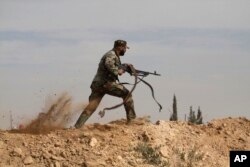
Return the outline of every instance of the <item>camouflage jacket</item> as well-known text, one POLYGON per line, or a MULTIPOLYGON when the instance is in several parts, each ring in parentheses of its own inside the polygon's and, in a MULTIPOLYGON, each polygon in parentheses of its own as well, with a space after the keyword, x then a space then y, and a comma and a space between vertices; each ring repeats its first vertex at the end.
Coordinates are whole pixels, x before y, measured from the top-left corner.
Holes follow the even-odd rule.
POLYGON ((98 86, 101 86, 108 82, 116 82, 114 81, 118 80, 118 71, 119 67, 121 64, 120 57, 116 55, 115 51, 113 50, 111 50, 104 54, 105 55, 101 58, 97 72, 93 80, 92 85, 94 84, 98 86))

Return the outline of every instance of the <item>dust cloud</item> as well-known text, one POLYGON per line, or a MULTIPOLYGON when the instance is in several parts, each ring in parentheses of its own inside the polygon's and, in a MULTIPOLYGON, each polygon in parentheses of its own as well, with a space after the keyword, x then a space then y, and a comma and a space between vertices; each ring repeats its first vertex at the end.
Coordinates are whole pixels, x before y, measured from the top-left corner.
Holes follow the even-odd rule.
POLYGON ((87 105, 83 104, 73 105, 72 102, 72 97, 67 94, 69 93, 63 93, 63 94, 59 96, 60 97, 54 100, 50 99, 50 104, 43 109, 44 111, 38 114, 37 118, 36 118, 26 125, 24 125, 17 130, 13 130, 13 131, 22 133, 41 134, 47 133, 54 130, 58 129, 62 129, 68 127, 70 122, 74 121, 72 119, 75 115, 80 113, 85 107, 87 105))

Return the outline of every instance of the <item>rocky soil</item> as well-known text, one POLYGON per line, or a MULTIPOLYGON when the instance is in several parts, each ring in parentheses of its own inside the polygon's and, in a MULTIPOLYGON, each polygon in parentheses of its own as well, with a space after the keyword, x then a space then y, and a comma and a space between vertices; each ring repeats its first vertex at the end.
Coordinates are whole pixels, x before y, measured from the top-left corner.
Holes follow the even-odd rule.
POLYGON ((138 118, 134 123, 127 125, 124 120, 113 121, 108 124, 89 124, 80 129, 59 129, 40 134, 34 134, 33 132, 21 131, 8 131, 0 130, 0 167, 20 167, 24 166, 37 167, 110 167, 151 167, 155 166, 186 167, 190 166, 217 167, 225 167, 229 166, 229 150, 250 150, 250 121, 246 118, 229 118, 214 120, 205 125, 196 125, 185 122, 172 122, 161 120, 154 123, 149 122, 146 118, 138 118))

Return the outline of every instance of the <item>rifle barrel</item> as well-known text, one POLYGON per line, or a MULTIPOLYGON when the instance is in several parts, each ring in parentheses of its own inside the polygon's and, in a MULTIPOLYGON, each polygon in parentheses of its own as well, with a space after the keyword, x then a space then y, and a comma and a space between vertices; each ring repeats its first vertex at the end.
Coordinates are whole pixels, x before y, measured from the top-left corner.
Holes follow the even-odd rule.
POLYGON ((137 73, 147 75, 152 74, 150 75, 162 76, 156 72, 157 71, 151 72, 146 71, 136 70, 137 73))

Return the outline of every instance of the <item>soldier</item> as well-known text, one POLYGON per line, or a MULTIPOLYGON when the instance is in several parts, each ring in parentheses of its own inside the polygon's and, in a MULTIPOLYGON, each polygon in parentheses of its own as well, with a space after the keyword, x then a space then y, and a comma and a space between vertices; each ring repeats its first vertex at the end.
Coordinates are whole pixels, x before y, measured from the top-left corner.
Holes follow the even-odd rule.
POLYGON ((124 56, 126 49, 130 49, 129 48, 126 41, 122 40, 115 40, 113 49, 109 51, 101 58, 97 72, 92 82, 90 87, 92 91, 89 97, 89 103, 81 114, 75 125, 76 128, 81 128, 88 119, 94 112, 98 106, 102 99, 105 94, 107 94, 118 97, 122 98, 124 101, 124 107, 126 111, 127 120, 128 124, 131 120, 136 118, 134 107, 134 103, 132 97, 127 88, 120 84, 118 80, 118 75, 122 75, 125 71, 120 67, 121 65, 120 56, 124 56), (128 99, 125 101, 126 97, 128 99))

